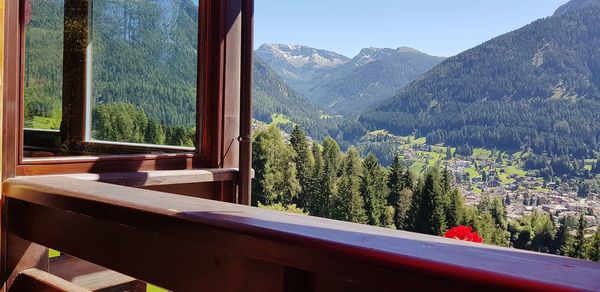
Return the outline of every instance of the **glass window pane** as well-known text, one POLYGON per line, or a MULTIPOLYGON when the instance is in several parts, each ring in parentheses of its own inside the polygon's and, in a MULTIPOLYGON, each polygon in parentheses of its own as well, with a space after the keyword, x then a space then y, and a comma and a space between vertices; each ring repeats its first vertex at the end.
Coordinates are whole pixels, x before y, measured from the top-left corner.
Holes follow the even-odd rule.
POLYGON ((24 92, 24 128, 46 129, 59 130, 61 118, 63 45, 63 13, 64 1, 53 0, 47 1, 35 0, 33 1, 25 1, 25 20, 27 24, 25 32, 25 69, 24 92))
POLYGON ((97 140, 182 146, 193 146, 195 131, 195 119, 198 13, 198 5, 190 0, 131 1, 117 0, 97 0, 93 2, 92 41, 92 84, 91 109, 92 119, 90 136, 92 140, 97 140))
MULTIPOLYGON (((192 147, 195 140, 198 26, 198 2, 193 0, 98 0, 86 2, 58 0, 22 0, 26 25, 25 35, 24 124, 24 156, 30 157, 83 154, 94 154, 104 148, 90 147, 88 142, 110 142, 192 147), (76 48, 81 44, 85 53, 76 48), (85 104, 88 110, 83 110, 80 104, 85 104), (65 28, 65 23, 75 24, 65 28), (85 128, 85 138, 80 137, 85 128)), ((109 153, 121 153, 116 150, 109 153)))

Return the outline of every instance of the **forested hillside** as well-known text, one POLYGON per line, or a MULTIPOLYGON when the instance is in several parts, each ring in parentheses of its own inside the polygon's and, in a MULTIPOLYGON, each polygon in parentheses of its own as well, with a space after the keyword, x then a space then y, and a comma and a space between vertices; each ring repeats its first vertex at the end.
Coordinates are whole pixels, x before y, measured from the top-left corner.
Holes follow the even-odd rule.
POLYGON ((253 113, 255 119, 268 123, 272 122, 272 114, 283 114, 294 123, 302 125, 314 138, 323 139, 329 135, 336 136, 338 132, 337 125, 338 119, 330 118, 325 120, 323 113, 294 90, 287 85, 258 55, 255 55, 254 60, 253 91, 253 113))
POLYGON ((416 132, 428 138, 431 143, 445 142, 457 146, 468 144, 472 146, 508 149, 531 148, 534 152, 552 155, 572 155, 581 158, 593 156, 593 151, 600 151, 600 56, 600 8, 591 7, 536 21, 518 30, 502 35, 470 50, 448 59, 402 90, 398 95, 388 99, 361 115, 360 121, 369 128, 383 128, 397 134, 407 135, 416 132))
POLYGON ((600 0, 571 0, 557 9, 554 14, 555 16, 560 15, 582 9, 595 6, 600 8, 600 0))
POLYGON ((506 208, 515 203, 509 197, 481 195, 481 199, 475 206, 466 204, 464 196, 456 186, 453 173, 439 163, 419 175, 413 174, 402 157, 396 155, 390 168, 383 168, 373 154, 362 158, 354 147, 343 153, 335 140, 328 138, 321 143, 310 142, 298 126, 293 130, 288 144, 277 127, 273 126, 255 132, 253 147, 253 164, 256 174, 252 184, 253 196, 253 205, 272 209, 409 231, 441 236, 448 230, 459 225, 472 227, 483 239, 483 243, 600 261, 600 229, 590 236, 585 235, 586 222, 584 216, 565 216, 556 223, 553 215, 536 210, 518 218, 509 218, 506 208))
POLYGON ((355 57, 347 63, 338 67, 324 71, 323 75, 312 80, 310 87, 306 94, 307 99, 326 110, 336 113, 346 115, 356 114, 373 105, 394 94, 401 88, 441 62, 444 58, 431 56, 411 48, 402 47, 397 49, 386 49, 372 48, 364 49, 355 57))

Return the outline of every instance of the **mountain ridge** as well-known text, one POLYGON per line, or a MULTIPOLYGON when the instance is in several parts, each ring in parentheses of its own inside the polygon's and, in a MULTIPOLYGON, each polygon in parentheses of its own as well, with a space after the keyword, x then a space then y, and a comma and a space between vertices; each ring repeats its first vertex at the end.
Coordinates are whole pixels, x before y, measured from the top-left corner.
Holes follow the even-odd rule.
POLYGON ((256 55, 260 57, 295 90, 305 96, 309 101, 327 111, 337 114, 352 115, 392 94, 443 60, 443 58, 428 55, 413 48, 403 46, 396 49, 386 48, 364 48, 353 58, 341 58, 339 54, 330 51, 314 49, 306 46, 295 46, 280 44, 264 44, 256 51, 256 55), (310 61, 311 57, 307 54, 316 52, 319 54, 338 57, 322 66, 314 66, 310 61), (284 53, 292 49, 293 53, 284 53))
POLYGON ((600 0, 571 0, 558 8, 553 15, 554 16, 560 16, 565 14, 571 12, 581 9, 593 7, 600 7, 600 0))
POLYGON ((544 152, 559 155, 569 154, 584 157, 600 149, 600 119, 597 114, 600 110, 600 51, 600 8, 592 7, 538 20, 522 28, 495 38, 446 60, 403 89, 396 95, 387 99, 361 114, 360 121, 369 128, 380 128, 406 135, 417 131, 426 136, 433 142, 446 142, 454 145, 491 146, 507 149, 531 148, 538 153, 544 152))

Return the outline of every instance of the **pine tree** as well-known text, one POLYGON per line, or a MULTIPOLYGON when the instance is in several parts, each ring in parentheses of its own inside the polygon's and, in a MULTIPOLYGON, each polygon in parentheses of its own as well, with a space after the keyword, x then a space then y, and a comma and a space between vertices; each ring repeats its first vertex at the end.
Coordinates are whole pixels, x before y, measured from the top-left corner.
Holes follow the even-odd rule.
POLYGON ((368 224, 376 226, 382 226, 385 220, 386 212, 386 207, 385 203, 388 196, 389 191, 387 187, 387 180, 385 170, 379 164, 375 155, 371 153, 367 157, 363 162, 363 169, 361 177, 360 191, 365 203, 365 208, 368 218, 368 224))
POLYGON ((255 134, 253 146, 253 166, 256 170, 253 182, 253 205, 257 205, 259 202, 263 205, 269 205, 277 203, 290 204, 296 196, 300 189, 300 185, 296 177, 295 163, 293 161, 294 157, 294 153, 290 146, 285 143, 280 130, 275 126, 271 126, 265 129, 257 131, 255 134))
POLYGON ((280 195, 278 202, 282 203, 285 207, 293 204, 297 201, 297 197, 301 190, 301 186, 297 176, 296 166, 294 162, 290 159, 284 166, 283 182, 280 187, 281 188, 280 195))
POLYGON ((598 228, 598 229, 592 238, 591 237, 590 243, 588 249, 588 259, 589 259, 596 262, 600 262, 600 228, 598 228))
POLYGON ((531 227, 533 231, 533 237, 531 241, 531 246, 530 250, 547 253, 551 253, 551 248, 553 244, 555 233, 554 223, 552 219, 548 214, 542 213, 535 211, 531 217, 531 227))
POLYGON ((492 207, 492 203, 490 198, 488 194, 486 193, 482 193, 480 199, 479 203, 477 206, 477 211, 481 213, 490 211, 492 207))
POLYGON ((586 252, 585 230, 586 221, 585 220, 583 214, 581 214, 578 221, 577 228, 577 234, 570 243, 570 247, 567 251, 565 255, 576 258, 585 259, 586 257, 586 252))
POLYGON ((363 199, 359 191, 360 181, 359 173, 363 170, 362 169, 358 152, 355 148, 351 148, 343 160, 342 169, 342 176, 340 179, 337 192, 331 197, 331 217, 334 219, 360 223, 367 223, 368 219, 363 206, 364 206, 363 199))
POLYGON ((386 206, 385 211, 384 217, 382 219, 382 226, 388 228, 394 229, 396 228, 394 219, 395 213, 395 208, 391 206, 386 206))
POLYGON ((410 170, 403 168, 400 156, 394 156, 394 161, 390 167, 388 175, 388 185, 389 193, 387 203, 394 208, 394 213, 393 220, 394 224, 397 229, 406 230, 408 227, 407 213, 410 207, 413 194, 412 188, 413 184, 413 179, 410 170))
POLYGON ((453 157, 452 148, 451 150, 450 146, 447 146, 446 149, 446 160, 451 160, 453 157))
POLYGON ((446 228, 445 220, 444 207, 440 183, 439 172, 437 168, 433 168, 426 173, 424 178, 419 184, 417 192, 413 195, 409 217, 411 217, 411 226, 410 230, 421 233, 436 235, 441 235, 446 228))
POLYGON ((336 193, 336 184, 339 170, 340 154, 340 148, 336 141, 329 137, 323 141, 323 167, 322 178, 320 188, 322 192, 320 196, 322 205, 317 207, 320 209, 318 213, 313 215, 323 217, 330 217, 330 207, 331 197, 336 193))
POLYGON ((403 169, 401 161, 399 155, 396 155, 389 169, 388 176, 388 184, 389 194, 387 200, 387 204, 394 207, 400 196, 400 193, 404 187, 401 181, 403 169))
POLYGON ((298 195, 297 206, 300 208, 306 208, 308 201, 308 194, 306 189, 310 183, 309 181, 311 177, 314 160, 313 154, 311 151, 309 142, 301 128, 297 124, 291 134, 290 142, 295 152, 295 161, 298 180, 302 189, 298 195))
POLYGON ((408 188, 404 188, 400 193, 399 197, 395 205, 394 223, 397 229, 404 230, 409 230, 411 221, 408 217, 409 215, 409 211, 413 197, 413 190, 408 188))
POLYGON ((161 124, 152 119, 149 119, 148 122, 145 133, 145 143, 161 145, 165 143, 165 139, 166 137, 164 131, 164 130, 161 124))
POLYGON ((507 224, 506 213, 504 206, 500 197, 495 197, 492 202, 490 210, 490 212, 492 216, 493 217, 497 228, 500 228, 505 230, 507 228, 507 224))
POLYGON ((327 178, 324 174, 323 155, 320 145, 314 142, 312 149, 312 153, 315 161, 313 169, 306 189, 308 202, 307 201, 308 206, 306 208, 311 215, 321 217, 326 217, 329 213, 329 201, 328 192, 326 188, 325 182, 327 178))
POLYGON ((451 228, 460 225, 463 219, 464 213, 464 200, 462 195, 458 189, 453 189, 450 193, 449 197, 450 201, 449 207, 445 213, 446 217, 446 224, 448 228, 451 228))
POLYGON ((406 217, 411 204, 413 194, 412 190, 413 180, 410 170, 404 168, 399 155, 396 155, 388 173, 388 188, 390 192, 387 203, 394 208, 394 224, 397 229, 404 230, 409 228, 409 223, 406 217))
POLYGON ((557 231, 552 245, 550 249, 550 253, 561 255, 566 255, 565 253, 569 248, 571 240, 571 236, 569 233, 569 229, 572 224, 572 217, 563 217, 560 221, 560 226, 557 231))

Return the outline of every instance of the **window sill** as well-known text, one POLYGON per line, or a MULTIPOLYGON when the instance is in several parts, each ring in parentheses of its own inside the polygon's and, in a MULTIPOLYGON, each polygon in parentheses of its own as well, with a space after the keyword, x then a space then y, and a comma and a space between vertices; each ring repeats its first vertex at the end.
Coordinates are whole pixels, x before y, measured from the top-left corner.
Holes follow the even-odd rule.
POLYGON ((98 182, 133 187, 140 187, 185 184, 213 182, 234 181, 238 180, 238 169, 234 168, 223 168, 221 169, 201 169, 179 170, 148 171, 132 172, 118 172, 97 174, 93 173, 68 174, 60 175, 48 175, 36 176, 35 179, 56 178, 62 177, 94 182, 98 182))

